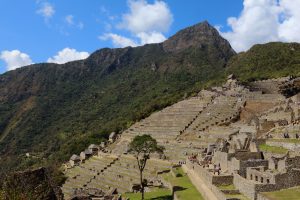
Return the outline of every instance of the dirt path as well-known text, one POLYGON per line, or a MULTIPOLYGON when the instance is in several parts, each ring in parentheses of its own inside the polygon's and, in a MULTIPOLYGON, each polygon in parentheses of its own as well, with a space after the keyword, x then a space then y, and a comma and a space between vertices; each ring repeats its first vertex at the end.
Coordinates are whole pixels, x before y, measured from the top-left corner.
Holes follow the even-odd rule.
POLYGON ((186 172, 189 177, 191 181, 195 186, 197 189, 202 195, 205 200, 218 200, 216 196, 214 194, 207 186, 199 176, 192 170, 188 169, 186 165, 182 165, 183 171, 186 172))

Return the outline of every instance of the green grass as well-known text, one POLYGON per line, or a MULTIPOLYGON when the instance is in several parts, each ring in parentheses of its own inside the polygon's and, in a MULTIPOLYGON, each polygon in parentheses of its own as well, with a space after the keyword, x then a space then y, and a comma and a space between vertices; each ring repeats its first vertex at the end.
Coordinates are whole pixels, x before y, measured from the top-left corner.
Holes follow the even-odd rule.
POLYGON ((271 146, 264 144, 263 144, 259 146, 259 149, 262 151, 268 152, 270 153, 281 154, 285 154, 289 151, 288 150, 282 147, 271 146))
POLYGON ((236 189, 234 185, 221 185, 217 187, 221 190, 235 190, 236 189))
POLYGON ((164 177, 166 181, 170 182, 173 186, 176 186, 181 189, 175 193, 180 200, 203 200, 203 198, 202 196, 191 182, 187 175, 185 174, 181 168, 176 168, 178 169, 174 169, 175 174, 181 174, 181 176, 179 177, 175 177, 171 175, 171 173, 165 175, 164 177))
POLYGON ((250 199, 241 194, 238 194, 234 195, 226 195, 227 198, 234 198, 242 200, 250 200, 250 199))
POLYGON ((294 187, 296 188, 292 188, 278 191, 272 192, 262 193, 271 200, 299 200, 300 198, 300 187, 294 187))
POLYGON ((289 143, 300 144, 300 140, 298 139, 289 138, 287 139, 270 139, 267 141, 276 142, 289 143))
MULTIPOLYGON (((172 199, 172 195, 170 190, 168 189, 160 188, 162 189, 156 189, 153 191, 145 193, 145 199, 148 200, 170 200, 172 199)), ((139 193, 127 193, 122 196, 131 200, 140 200, 141 198, 141 194, 139 193)))
POLYGON ((246 82, 254 80, 259 80, 271 78, 277 78, 287 76, 289 75, 300 76, 300 70, 299 72, 300 62, 300 44, 296 43, 289 43, 274 42, 261 45, 254 45, 251 49, 246 52, 242 52, 231 58, 227 65, 227 70, 229 74, 232 73, 238 77, 240 81, 246 82))

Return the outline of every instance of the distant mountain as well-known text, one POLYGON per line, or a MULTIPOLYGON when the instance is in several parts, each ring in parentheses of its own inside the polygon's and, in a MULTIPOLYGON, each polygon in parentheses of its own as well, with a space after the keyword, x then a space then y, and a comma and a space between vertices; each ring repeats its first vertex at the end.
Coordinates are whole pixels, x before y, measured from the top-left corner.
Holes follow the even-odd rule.
POLYGON ((247 81, 282 77, 292 75, 300 77, 300 43, 289 43, 273 42, 266 44, 254 45, 251 49, 246 52, 240 53, 232 57, 232 58, 227 65, 227 73, 233 73, 238 76, 241 81, 247 81))
POLYGON ((37 165, 63 161, 72 154, 79 152, 91 143, 98 143, 107 138, 108 134, 113 131, 120 132, 134 122, 148 115, 152 112, 162 108, 198 91, 203 87, 222 82, 225 76, 225 67, 228 61, 235 53, 228 42, 219 35, 218 31, 206 22, 203 22, 178 32, 168 40, 159 44, 151 44, 134 48, 129 47, 121 49, 101 49, 92 54, 89 58, 60 65, 54 64, 37 64, 10 71, 0 76, 0 171, 5 172, 11 169, 21 169, 37 165))

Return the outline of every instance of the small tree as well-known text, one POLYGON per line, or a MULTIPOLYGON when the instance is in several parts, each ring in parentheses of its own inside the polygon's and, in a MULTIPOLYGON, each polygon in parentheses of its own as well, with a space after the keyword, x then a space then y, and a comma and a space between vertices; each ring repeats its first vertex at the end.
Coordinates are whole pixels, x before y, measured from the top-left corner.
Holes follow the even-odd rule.
POLYGON ((136 136, 130 144, 129 146, 130 148, 130 152, 134 153, 135 157, 137 160, 138 165, 140 173, 140 181, 142 197, 142 200, 144 200, 144 188, 146 185, 146 181, 143 180, 143 172, 145 168, 148 159, 150 159, 150 154, 155 152, 159 153, 163 153, 164 148, 163 147, 158 145, 156 140, 149 135, 143 135, 139 136, 136 136))

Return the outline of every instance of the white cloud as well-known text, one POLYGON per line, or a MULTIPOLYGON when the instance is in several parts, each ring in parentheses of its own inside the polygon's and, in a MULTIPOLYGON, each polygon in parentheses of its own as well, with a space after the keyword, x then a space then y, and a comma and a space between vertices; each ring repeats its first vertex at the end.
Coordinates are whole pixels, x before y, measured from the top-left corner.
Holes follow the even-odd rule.
POLYGON ((79 60, 87 58, 89 55, 89 53, 87 52, 79 52, 75 49, 68 48, 64 48, 64 49, 58 52, 57 55, 53 56, 53 57, 48 59, 47 62, 50 63, 54 63, 61 64, 72 61, 77 60, 79 60))
POLYGON ((127 3, 129 4, 130 12, 123 15, 123 20, 119 26, 122 28, 126 29, 133 33, 150 32, 156 31, 159 32, 164 32, 168 31, 173 21, 173 16, 168 6, 165 2, 161 1, 156 1, 152 4, 148 3, 144 0, 131 0, 127 3))
POLYGON ((18 50, 13 50, 11 51, 2 51, 0 55, 0 59, 1 59, 5 62, 7 66, 6 67, 7 70, 13 70, 20 67, 32 64, 33 63, 29 55, 26 54, 21 52, 18 50))
POLYGON ((64 20, 65 20, 65 21, 69 26, 73 26, 81 30, 85 27, 84 26, 83 22, 79 21, 78 23, 76 20, 74 20, 75 17, 74 16, 70 14, 71 15, 67 15, 64 20))
POLYGON ((148 33, 146 32, 142 32, 137 34, 137 37, 140 38, 140 43, 141 45, 153 43, 158 43, 166 40, 166 38, 162 33, 158 32, 154 32, 156 31, 148 33))
POLYGON ((231 44, 236 51, 243 51, 249 49, 253 45, 259 43, 265 43, 273 41, 298 42, 300 41, 300 24, 298 23, 300 19, 300 14, 298 9, 300 6, 300 0, 294 0, 292 1, 288 0, 244 0, 244 7, 239 17, 232 17, 228 18, 228 24, 232 30, 227 32, 220 32, 224 37, 229 40, 231 44))
POLYGON ((53 7, 50 3, 46 2, 42 3, 42 5, 39 1, 38 3, 40 4, 40 8, 41 9, 37 10, 37 13, 43 16, 45 20, 47 20, 52 17, 55 13, 54 5, 53 7))
POLYGON ((137 42, 133 39, 127 37, 112 33, 108 33, 98 37, 100 38, 98 39, 105 40, 112 40, 114 47, 127 47, 129 46, 134 47, 146 44, 154 43, 158 43, 163 41, 166 40, 165 36, 162 34, 158 32, 150 32, 152 33, 140 32, 142 33, 138 33, 136 36, 140 41, 141 42, 137 42))
POLYGON ((70 25, 73 25, 74 23, 74 16, 72 15, 67 15, 65 18, 66 23, 70 25))
MULTIPOLYGON (((146 0, 129 0, 128 3, 129 8, 129 12, 124 14, 122 17, 122 21, 117 25, 117 28, 129 31, 134 39, 126 37, 113 33, 108 33, 103 35, 98 38, 103 39, 111 39, 115 47, 133 46, 137 46, 152 43, 156 43, 163 42, 166 38, 163 33, 168 31, 173 21, 173 16, 167 4, 163 1, 156 0, 152 4, 147 2, 146 0)), ((105 10, 101 12, 108 12, 105 8, 105 10)))
POLYGON ((300 7, 300 0, 281 0, 280 3, 281 7, 283 11, 283 17, 284 17, 283 21, 280 25, 278 34, 281 39, 287 41, 293 41, 300 42, 300 15, 299 9, 300 7))
POLYGON ((105 34, 101 36, 99 36, 99 39, 104 40, 106 40, 111 39, 113 43, 114 46, 117 47, 127 47, 129 46, 134 47, 139 45, 134 41, 132 39, 116 34, 112 33, 108 33, 106 34, 105 34))

